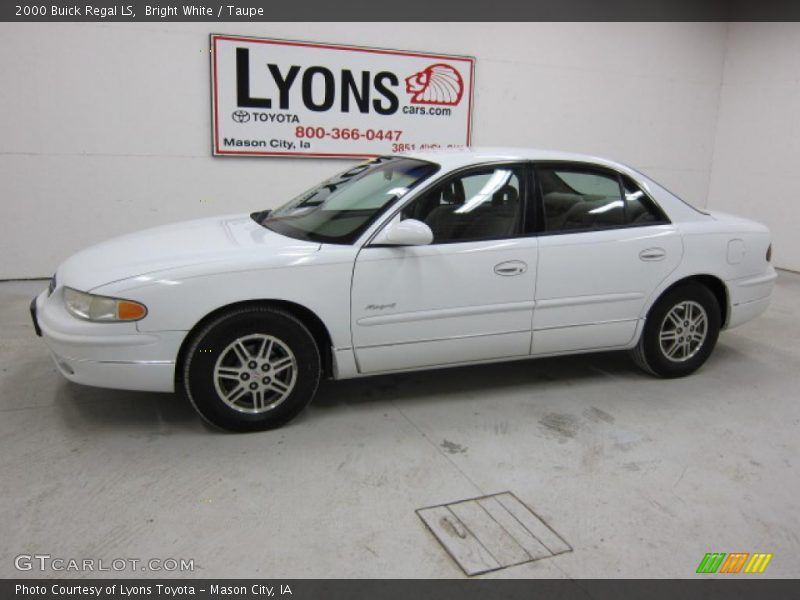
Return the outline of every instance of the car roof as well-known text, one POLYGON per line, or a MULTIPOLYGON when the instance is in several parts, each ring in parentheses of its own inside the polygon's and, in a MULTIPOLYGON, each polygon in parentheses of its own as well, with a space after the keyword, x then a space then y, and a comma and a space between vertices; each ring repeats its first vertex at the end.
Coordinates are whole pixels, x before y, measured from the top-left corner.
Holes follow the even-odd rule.
POLYGON ((448 149, 405 152, 401 155, 437 163, 447 170, 487 162, 512 160, 527 161, 561 161, 584 162, 600 165, 627 172, 632 170, 625 165, 611 160, 591 155, 569 152, 528 148, 502 147, 465 147, 448 149))

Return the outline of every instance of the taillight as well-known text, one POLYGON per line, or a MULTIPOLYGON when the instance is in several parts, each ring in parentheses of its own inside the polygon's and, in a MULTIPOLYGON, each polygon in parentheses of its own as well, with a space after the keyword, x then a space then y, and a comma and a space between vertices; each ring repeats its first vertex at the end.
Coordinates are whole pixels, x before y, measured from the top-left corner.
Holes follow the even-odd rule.
POLYGON ((771 262, 772 252, 772 247, 771 243, 768 247, 766 254, 766 258, 767 262, 771 262))

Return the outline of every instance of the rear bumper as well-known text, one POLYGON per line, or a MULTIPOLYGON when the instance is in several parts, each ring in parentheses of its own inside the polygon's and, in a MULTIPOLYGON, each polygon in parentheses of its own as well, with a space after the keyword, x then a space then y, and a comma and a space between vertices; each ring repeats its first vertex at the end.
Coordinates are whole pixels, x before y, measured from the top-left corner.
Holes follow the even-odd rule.
POLYGON ((85 322, 75 318, 65 310, 61 296, 63 290, 56 290, 51 296, 44 292, 34 299, 31 310, 34 326, 41 335, 51 353, 57 367, 64 377, 74 382, 86 385, 130 390, 164 392, 174 392, 174 377, 176 357, 186 332, 176 331, 140 333, 134 323, 102 324, 85 322))
POLYGON ((770 297, 765 298, 735 305, 731 309, 727 327, 732 328, 754 319, 766 311, 770 301, 770 297))
POLYGON ((733 280, 727 282, 730 296, 730 312, 727 324, 728 328, 735 327, 755 318, 764 312, 768 307, 775 282, 777 278, 777 273, 771 265, 764 274, 733 280))

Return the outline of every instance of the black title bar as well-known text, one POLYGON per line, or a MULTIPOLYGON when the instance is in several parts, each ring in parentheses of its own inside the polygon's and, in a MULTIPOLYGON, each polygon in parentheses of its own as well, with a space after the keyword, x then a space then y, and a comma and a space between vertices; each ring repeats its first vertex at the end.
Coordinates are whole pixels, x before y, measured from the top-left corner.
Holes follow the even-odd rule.
POLYGON ((124 0, 91 0, 87 2, 58 0, 4 0, 0 5, 0 22, 168 22, 191 21, 234 22, 312 21, 319 22, 370 21, 434 21, 438 22, 469 21, 515 22, 528 21, 800 21, 800 2, 793 0, 494 0, 490 2, 470 2, 462 0, 395 0, 383 2, 366 2, 362 0, 305 0, 301 2, 250 0, 190 0, 184 1, 124 0))

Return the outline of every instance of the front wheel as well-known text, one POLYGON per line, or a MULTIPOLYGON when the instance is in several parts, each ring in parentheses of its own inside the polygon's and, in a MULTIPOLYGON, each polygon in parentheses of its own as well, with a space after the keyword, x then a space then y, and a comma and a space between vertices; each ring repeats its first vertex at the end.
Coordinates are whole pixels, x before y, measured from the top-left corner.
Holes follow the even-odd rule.
POLYGON ((652 307, 647 317, 644 329, 638 344, 632 352, 635 362, 645 370, 662 377, 672 378, 685 376, 695 371, 707 360, 715 346, 720 330, 721 311, 717 299, 709 289, 698 283, 687 283, 670 290, 652 307))
POLYGON ((183 374, 184 390, 195 408, 204 419, 219 427, 233 431, 257 431, 281 426, 302 411, 314 396, 320 379, 320 356, 314 338, 305 326, 290 313, 272 307, 257 307, 234 310, 212 321, 194 337, 187 351, 183 374))

